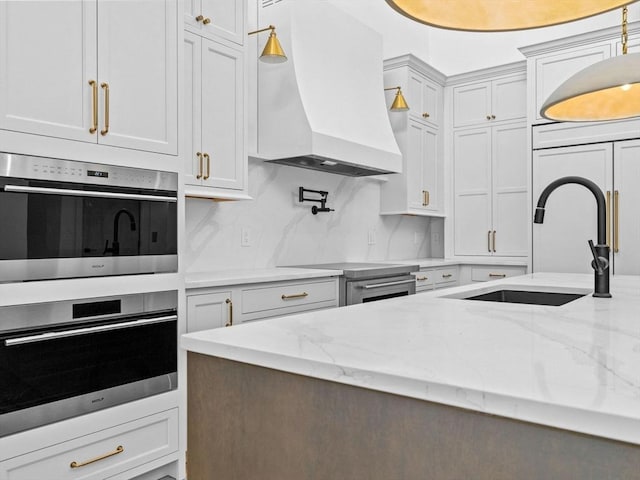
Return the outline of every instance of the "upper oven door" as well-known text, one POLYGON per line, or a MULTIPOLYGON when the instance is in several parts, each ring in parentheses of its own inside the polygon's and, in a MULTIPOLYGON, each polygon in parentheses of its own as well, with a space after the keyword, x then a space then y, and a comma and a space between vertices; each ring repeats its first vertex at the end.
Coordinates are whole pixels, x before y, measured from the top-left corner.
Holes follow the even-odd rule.
POLYGON ((400 275, 398 276, 346 282, 346 305, 363 303, 397 297, 410 295, 415 293, 415 277, 411 275, 400 275))
POLYGON ((0 221, 3 233, 0 245, 0 258, 2 262, 0 281, 8 281, 134 273, 175 271, 177 266, 177 198, 174 192, 40 180, 0 177, 0 221))

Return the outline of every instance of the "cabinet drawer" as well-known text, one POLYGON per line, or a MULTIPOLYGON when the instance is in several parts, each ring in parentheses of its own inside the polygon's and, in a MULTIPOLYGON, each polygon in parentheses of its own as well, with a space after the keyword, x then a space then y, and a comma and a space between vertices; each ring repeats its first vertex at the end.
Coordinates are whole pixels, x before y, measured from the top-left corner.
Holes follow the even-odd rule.
POLYGON ((526 272, 526 267, 473 267, 471 270, 471 280, 478 282, 488 281, 525 274, 526 272))
POLYGON ((176 408, 154 415, 55 445, 51 447, 26 454, 0 463, 0 478, 10 480, 54 479, 59 480, 96 480, 108 477, 176 451, 178 447, 178 413, 176 408))
POLYGON ((458 280, 458 268, 447 268, 445 269, 439 269, 434 272, 434 282, 436 285, 443 284, 456 283, 458 280))
POLYGON ((283 284, 249 288, 242 291, 242 313, 247 314, 259 312, 284 310, 283 314, 293 311, 309 309, 308 307, 319 303, 337 301, 337 292, 336 279, 326 281, 283 284))
POLYGON ((427 270, 428 271, 420 271, 413 274, 416 279, 416 291, 421 291, 431 289, 433 288, 434 281, 435 275, 434 277, 435 272, 427 270))

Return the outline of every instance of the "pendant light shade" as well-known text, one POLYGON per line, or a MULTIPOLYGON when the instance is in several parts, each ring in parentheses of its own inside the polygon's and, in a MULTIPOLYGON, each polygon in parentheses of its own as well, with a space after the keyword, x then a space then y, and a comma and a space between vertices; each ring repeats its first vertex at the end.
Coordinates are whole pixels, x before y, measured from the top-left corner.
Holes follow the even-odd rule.
POLYGON ((265 46, 260 57, 260 61, 267 63, 282 63, 288 60, 277 37, 275 31, 275 26, 269 25, 268 27, 248 33, 248 35, 251 35, 270 30, 270 34, 265 46))
POLYGON ((588 17, 621 7, 636 0, 448 0, 444 1, 430 0, 386 0, 389 5, 400 13, 418 22, 433 26, 449 29, 471 31, 509 31, 535 28, 559 24, 588 17))
POLYGON ((385 88, 384 91, 391 90, 397 90, 394 99, 390 108, 390 111, 395 112, 399 112, 408 111, 409 107, 402 93, 400 85, 399 87, 393 87, 385 88))
POLYGON ((570 121, 595 121, 614 120, 640 116, 640 53, 619 56, 601 61, 582 70, 568 79, 555 90, 546 101, 541 110, 541 115, 549 120, 570 121))

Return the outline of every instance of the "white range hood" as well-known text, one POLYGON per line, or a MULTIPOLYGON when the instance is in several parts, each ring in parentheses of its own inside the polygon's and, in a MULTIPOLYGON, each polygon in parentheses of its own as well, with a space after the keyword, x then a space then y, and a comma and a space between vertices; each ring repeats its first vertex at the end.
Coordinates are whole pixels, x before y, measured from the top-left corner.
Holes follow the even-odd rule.
POLYGON ((384 92, 383 76, 382 37, 375 31, 324 0, 259 0, 259 27, 275 24, 277 35, 288 58, 287 62, 279 64, 265 64, 258 61, 258 95, 257 156, 266 161, 320 170, 344 175, 359 176, 402 172, 402 157, 391 128, 384 92))

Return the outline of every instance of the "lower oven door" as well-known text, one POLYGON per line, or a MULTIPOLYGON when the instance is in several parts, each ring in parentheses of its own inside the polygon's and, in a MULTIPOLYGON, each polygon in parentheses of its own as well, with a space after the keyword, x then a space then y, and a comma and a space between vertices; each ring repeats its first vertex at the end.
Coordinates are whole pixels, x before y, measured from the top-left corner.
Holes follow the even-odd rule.
POLYGON ((362 303, 415 294, 415 277, 411 275, 401 275, 390 277, 353 281, 346 281, 346 305, 362 303))
POLYGON ((2 436, 174 389, 177 385, 177 315, 174 310, 149 313, 107 321, 96 321, 32 328, 0 334, 0 436, 2 436))

